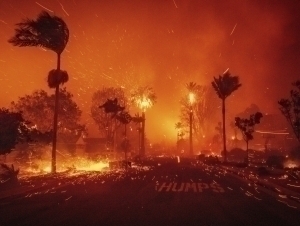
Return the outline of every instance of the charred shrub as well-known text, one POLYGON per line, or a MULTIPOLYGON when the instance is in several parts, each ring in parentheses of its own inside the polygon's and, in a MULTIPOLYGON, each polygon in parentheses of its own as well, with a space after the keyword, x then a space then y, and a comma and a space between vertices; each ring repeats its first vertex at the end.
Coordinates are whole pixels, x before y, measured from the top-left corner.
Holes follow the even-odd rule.
POLYGON ((283 169, 284 167, 284 162, 285 158, 284 156, 276 155, 272 155, 268 157, 266 161, 266 163, 268 167, 272 167, 280 169, 283 169))
POLYGON ((19 169, 15 170, 14 166, 13 165, 9 166, 7 164, 1 163, 0 166, 0 189, 3 189, 8 188, 12 186, 16 186, 19 185, 18 179, 19 169))

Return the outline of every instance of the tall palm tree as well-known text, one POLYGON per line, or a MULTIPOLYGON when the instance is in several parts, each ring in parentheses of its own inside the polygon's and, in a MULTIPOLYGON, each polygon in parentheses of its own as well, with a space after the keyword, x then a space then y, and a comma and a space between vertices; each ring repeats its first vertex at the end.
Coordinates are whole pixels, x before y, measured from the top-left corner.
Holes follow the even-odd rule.
POLYGON ((197 91, 198 85, 194 82, 190 82, 186 84, 186 87, 189 92, 191 92, 195 93, 197 91))
POLYGON ((66 46, 69 39, 69 30, 65 22, 60 18, 56 16, 52 16, 48 13, 46 11, 42 11, 38 16, 36 20, 26 19, 20 23, 16 24, 15 35, 7 41, 15 46, 24 47, 30 46, 41 47, 54 51, 57 55, 57 65, 56 70, 51 70, 48 75, 48 84, 50 88, 55 88, 55 109, 54 113, 53 134, 52 157, 52 161, 51 168, 52 173, 56 173, 56 151, 57 129, 58 108, 59 96, 59 85, 64 83, 68 81, 68 75, 66 71, 60 71, 60 63, 61 55, 66 46))
POLYGON ((232 76, 228 70, 227 70, 222 74, 224 75, 219 75, 219 77, 218 78, 214 77, 214 82, 213 80, 212 85, 221 101, 222 101, 222 109, 223 129, 223 142, 224 158, 224 162, 227 162, 227 155, 226 144, 225 115, 225 101, 228 96, 229 96, 241 86, 239 82, 239 77, 237 76, 232 76))
POLYGON ((142 157, 145 153, 145 111, 149 108, 151 108, 156 101, 157 98, 156 95, 151 87, 147 86, 141 87, 143 86, 139 87, 131 93, 131 100, 136 106, 142 110, 142 126, 141 131, 142 129, 141 136, 141 147, 140 154, 142 157))
POLYGON ((195 101, 195 97, 197 90, 199 87, 196 83, 192 82, 189 83, 185 85, 188 90, 189 94, 188 93, 189 108, 189 129, 190 147, 190 154, 192 157, 193 153, 193 105, 195 101))

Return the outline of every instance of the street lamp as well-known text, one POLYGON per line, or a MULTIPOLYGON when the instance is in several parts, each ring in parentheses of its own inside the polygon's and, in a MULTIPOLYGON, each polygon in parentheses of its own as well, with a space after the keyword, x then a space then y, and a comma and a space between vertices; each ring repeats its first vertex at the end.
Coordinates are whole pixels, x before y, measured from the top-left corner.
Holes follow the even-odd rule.
POLYGON ((190 131, 189 135, 190 141, 190 156, 193 156, 193 136, 192 132, 193 116, 193 104, 195 101, 195 94, 193 92, 189 92, 189 100, 190 108, 189 115, 190 131))
POLYGON ((142 125, 141 130, 141 139, 140 156, 144 156, 145 154, 145 111, 149 108, 151 108, 156 101, 156 96, 151 87, 146 86, 144 87, 140 87, 132 93, 131 97, 133 102, 136 106, 142 110, 142 114, 141 121, 142 125))
POLYGON ((140 155, 143 156, 145 155, 145 119, 146 121, 145 116, 146 109, 150 108, 152 105, 153 104, 149 98, 147 98, 143 95, 141 99, 139 100, 140 102, 139 107, 140 105, 140 109, 142 109, 142 119, 141 136, 141 140, 140 145, 141 143, 140 152, 141 152, 140 155))

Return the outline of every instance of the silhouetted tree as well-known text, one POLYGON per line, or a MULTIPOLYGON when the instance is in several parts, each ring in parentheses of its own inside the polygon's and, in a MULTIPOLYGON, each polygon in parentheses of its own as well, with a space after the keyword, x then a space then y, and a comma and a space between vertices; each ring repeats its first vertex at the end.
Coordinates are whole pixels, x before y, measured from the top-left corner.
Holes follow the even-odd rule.
POLYGON ((141 126, 144 120, 144 118, 137 113, 138 114, 134 114, 136 115, 132 117, 132 122, 136 123, 137 125, 138 123, 138 129, 137 127, 138 135, 138 149, 140 153, 141 139, 141 134, 142 130, 141 127, 143 126, 141 126))
POLYGON ((121 107, 125 107, 127 104, 127 99, 125 96, 123 88, 105 87, 103 89, 95 92, 92 97, 91 112, 91 116, 98 127, 100 134, 104 137, 106 137, 108 141, 112 142, 115 135, 117 129, 120 127, 121 123, 113 118, 111 113, 116 110, 113 108, 118 105, 121 107), (107 106, 103 110, 102 108, 98 108, 103 105, 107 106), (114 104, 115 100, 117 100, 117 105, 114 104))
POLYGON ((14 165, 10 165, 12 166, 10 168, 7 164, 1 163, 0 164, 0 179, 1 183, 0 184, 0 188, 6 188, 6 189, 12 186, 20 185, 19 184, 18 179, 19 169, 16 169, 15 171, 14 165))
POLYGON ((225 101, 228 96, 229 96, 241 86, 239 82, 239 77, 237 76, 232 76, 228 70, 227 70, 222 74, 224 75, 219 75, 219 77, 218 78, 214 77, 214 82, 213 80, 212 85, 221 101, 222 101, 222 110, 223 130, 223 141, 224 161, 227 162, 227 157, 226 142, 226 138, 225 119, 225 101))
POLYGON ((17 143, 31 141, 30 136, 30 130, 28 126, 29 123, 23 118, 21 113, 19 112, 12 112, 7 109, 1 107, 0 112, 0 155, 2 155, 10 153, 15 147, 17 143))
POLYGON ((111 100, 112 99, 107 99, 107 101, 103 104, 98 107, 100 108, 104 108, 105 113, 112 113, 112 117, 115 117, 116 116, 118 112, 122 111, 126 108, 121 106, 118 103, 118 101, 116 97, 115 99, 111 100))
POLYGON ((124 109, 122 111, 117 114, 115 115, 117 116, 115 116, 117 120, 119 120, 122 124, 126 125, 132 121, 132 117, 131 116, 127 111, 123 111, 124 109))
POLYGON ((297 88, 296 90, 292 89, 290 92, 290 99, 282 99, 278 102, 280 106, 280 108, 279 108, 281 112, 285 117, 292 128, 295 135, 298 141, 300 142, 300 79, 295 82, 291 84, 297 88))
POLYGON ((272 155, 268 157, 266 161, 266 165, 269 167, 273 167, 281 169, 285 168, 284 167, 284 165, 285 157, 281 155, 272 155))
POLYGON ((182 122, 178 122, 176 123, 175 124, 175 128, 177 131, 177 140, 178 142, 180 136, 181 140, 184 135, 185 134, 183 130, 184 128, 184 126, 182 122))
POLYGON ((214 91, 212 87, 198 85, 192 90, 195 94, 195 103, 191 106, 187 97, 181 98, 180 103, 181 106, 180 111, 180 119, 183 125, 183 128, 187 131, 189 127, 189 118, 190 108, 192 106, 193 114, 193 119, 192 123, 193 133, 200 144, 203 139, 208 134, 210 129, 210 125, 215 115, 215 110, 217 107, 217 98, 213 92, 214 91))
MULTIPOLYGON (((30 126, 35 128, 37 131, 35 135, 38 141, 41 139, 42 143, 44 143, 44 134, 46 138, 49 133, 53 134, 53 128, 52 119, 54 112, 55 99, 56 99, 55 95, 48 95, 47 91, 41 90, 37 90, 31 94, 20 97, 17 101, 11 103, 11 109, 14 111, 21 111, 23 115, 24 119, 30 122, 30 126)), ((59 91, 60 104, 57 109, 58 113, 58 141, 68 143, 75 143, 82 131, 86 130, 84 126, 80 124, 81 116, 82 113, 78 106, 73 99, 73 95, 64 88, 59 91)))
POLYGON ((193 129, 194 109, 193 109, 196 99, 196 93, 195 93, 199 86, 195 83, 193 82, 191 82, 185 85, 188 91, 188 96, 187 100, 189 112, 188 116, 189 134, 189 153, 192 157, 193 153, 193 129))
POLYGON ((125 156, 125 168, 127 169, 128 164, 127 161, 127 152, 130 145, 129 140, 127 136, 127 124, 128 124, 132 121, 132 117, 131 116, 127 111, 123 111, 124 109, 124 108, 120 111, 122 112, 117 113, 115 117, 119 121, 124 125, 124 138, 121 145, 123 150, 124 150, 125 156))
POLYGON ((176 142, 177 147, 177 151, 179 151, 181 140, 183 140, 183 136, 185 135, 184 130, 184 126, 182 122, 179 122, 175 123, 175 128, 177 131, 177 144, 176 142))
POLYGON ((68 81, 68 76, 67 72, 60 69, 60 61, 61 55, 65 48, 69 39, 69 30, 65 22, 60 18, 56 16, 51 16, 48 12, 44 11, 38 15, 37 20, 27 19, 23 20, 23 22, 16 24, 18 26, 15 30, 15 36, 10 39, 9 38, 9 42, 16 46, 24 47, 29 46, 38 46, 46 48, 53 51, 57 54, 57 66, 56 70, 50 71, 48 77, 48 84, 50 88, 55 88, 55 105, 53 125, 53 136, 52 159, 51 170, 54 174, 56 171, 56 150, 57 128, 58 109, 59 99, 59 85, 60 85, 68 81))
MULTIPOLYGON (((236 113, 236 117, 245 118, 247 118, 249 115, 254 114, 257 112, 261 112, 260 111, 259 107, 255 104, 254 105, 253 103, 249 106, 243 111, 237 114, 236 113)), ((234 120, 230 122, 230 127, 232 128, 234 135, 231 140, 233 140, 232 141, 231 145, 235 148, 236 148, 238 141, 239 141, 237 137, 237 133, 238 129, 235 124, 235 119, 232 119, 234 120)), ((261 127, 261 124, 260 125, 261 127)))
POLYGON ((254 127, 255 125, 260 123, 260 121, 263 116, 261 112, 257 112, 254 114, 250 115, 250 118, 248 119, 237 117, 235 119, 235 125, 239 128, 246 143, 246 152, 247 150, 246 163, 250 162, 249 161, 249 152, 248 145, 249 141, 253 139, 254 127))

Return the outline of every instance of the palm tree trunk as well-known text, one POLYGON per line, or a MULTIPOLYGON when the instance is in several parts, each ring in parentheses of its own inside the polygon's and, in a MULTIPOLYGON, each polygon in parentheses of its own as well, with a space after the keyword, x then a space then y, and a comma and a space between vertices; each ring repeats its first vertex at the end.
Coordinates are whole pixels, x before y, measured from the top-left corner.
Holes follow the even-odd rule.
POLYGON ((189 134, 190 132, 190 138, 189 136, 190 142, 190 148, 189 153, 191 158, 193 155, 193 130, 192 128, 193 124, 192 126, 193 122, 193 113, 192 106, 190 106, 189 119, 190 128, 188 129, 190 129, 189 134))
POLYGON ((225 122, 225 99, 222 99, 222 111, 223 127, 223 144, 224 158, 224 162, 227 162, 227 157, 226 142, 226 137, 225 122))
POLYGON ((127 160, 127 142, 126 144, 127 140, 127 124, 125 124, 124 132, 125 140, 125 151, 124 149, 125 155, 125 168, 127 171, 127 163, 128 165, 127 160))
POLYGON ((117 159, 116 145, 117 141, 116 143, 117 136, 116 138, 117 134, 115 133, 117 133, 116 118, 114 118, 112 122, 113 123, 112 127, 113 126, 112 132, 113 144, 113 148, 114 158, 117 159))
POLYGON ((140 157, 141 153, 141 123, 139 123, 138 126, 138 154, 140 157))
POLYGON ((142 126, 141 130, 142 128, 141 137, 141 153, 140 153, 143 158, 145 154, 145 112, 142 112, 142 120, 143 118, 142 122, 142 126))
POLYGON ((248 141, 246 141, 247 146, 246 144, 247 151, 246 162, 247 166, 249 163, 249 152, 248 145, 248 141))
MULTIPOLYGON (((56 152, 57 134, 57 128, 58 114, 59 96, 59 84, 57 84, 55 88, 55 105, 54 114, 53 131, 53 136, 52 153, 52 160, 51 171, 52 173, 56 173, 56 152)), ((60 71, 60 54, 57 54, 57 71, 60 71)))

